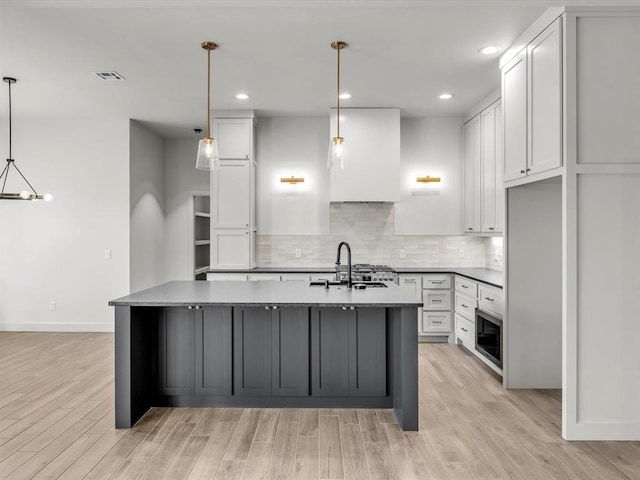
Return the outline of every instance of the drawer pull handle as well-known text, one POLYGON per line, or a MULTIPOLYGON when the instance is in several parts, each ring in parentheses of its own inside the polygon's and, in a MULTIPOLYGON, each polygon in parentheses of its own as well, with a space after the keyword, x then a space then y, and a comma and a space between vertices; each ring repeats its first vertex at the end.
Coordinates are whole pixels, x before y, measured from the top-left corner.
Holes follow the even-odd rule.
POLYGON ((462 327, 461 326, 461 330, 465 332, 469 332, 468 331, 466 328, 462 327))
POLYGON ((445 281, 441 280, 439 281, 433 280, 431 280, 431 283, 437 284, 441 284, 445 281))
POLYGON ((485 297, 486 300, 493 302, 494 300, 494 299, 489 297, 485 297))
POLYGON ((489 227, 489 230, 494 230, 494 227, 489 227))
POLYGON ((432 299, 432 302, 435 303, 441 303, 442 301, 443 300, 436 299, 432 299))
POLYGON ((523 174, 525 173, 525 170, 520 170, 520 173, 523 174))
POLYGON ((468 289, 469 287, 466 285, 461 285, 462 288, 468 289))
POLYGON ((442 324, 442 321, 438 320, 433 320, 432 323, 435 324, 442 324))
POLYGON ((464 308, 469 308, 467 305, 463 304, 460 305, 464 308))

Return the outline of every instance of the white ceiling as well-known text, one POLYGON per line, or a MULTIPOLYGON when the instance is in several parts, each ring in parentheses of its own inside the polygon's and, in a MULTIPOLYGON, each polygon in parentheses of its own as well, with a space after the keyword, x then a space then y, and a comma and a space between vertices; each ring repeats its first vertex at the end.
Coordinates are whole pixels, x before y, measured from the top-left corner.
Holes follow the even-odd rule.
MULTIPOLYGON (((206 88, 206 52, 199 46, 202 41, 215 41, 220 47, 212 53, 212 109, 254 109, 258 116, 306 115, 325 116, 335 101, 336 54, 329 46, 333 40, 344 40, 350 45, 342 54, 342 87, 353 94, 353 99, 342 102, 345 107, 400 107, 403 116, 461 116, 479 100, 499 86, 498 55, 487 57, 477 54, 478 48, 490 44, 506 47, 549 6, 586 2, 542 0, 387 0, 315 0, 155 1, 151 0, 103 1, 20 0, 0 2, 0 74, 19 78, 13 96, 14 117, 122 117, 139 119, 165 137, 191 136, 193 128, 205 126, 206 88), (116 70, 126 78, 126 82, 105 82, 94 77, 92 71, 116 70), (252 97, 243 103, 233 97, 239 91, 247 91, 252 97), (456 97, 446 103, 436 97, 443 92, 454 92, 456 97)), ((7 93, 0 94, 0 118, 7 117, 7 93)), ((639 4, 640 0, 626 0, 619 4, 639 4)))

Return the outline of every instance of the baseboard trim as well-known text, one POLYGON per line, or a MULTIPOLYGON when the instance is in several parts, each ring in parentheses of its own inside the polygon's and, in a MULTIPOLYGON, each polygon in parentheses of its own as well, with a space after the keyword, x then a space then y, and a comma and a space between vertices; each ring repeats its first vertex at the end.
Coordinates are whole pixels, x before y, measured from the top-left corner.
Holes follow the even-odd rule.
POLYGON ((112 323, 33 323, 0 323, 0 331, 37 332, 113 332, 114 328, 112 323))

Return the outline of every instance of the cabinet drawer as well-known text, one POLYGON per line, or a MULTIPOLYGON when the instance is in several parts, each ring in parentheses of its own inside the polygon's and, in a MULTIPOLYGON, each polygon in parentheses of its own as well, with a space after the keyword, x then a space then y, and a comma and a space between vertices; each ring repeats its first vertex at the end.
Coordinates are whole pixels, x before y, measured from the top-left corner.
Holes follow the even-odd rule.
POLYGON ((247 281, 247 274, 221 273, 207 273, 207 281, 247 281))
POLYGON ((477 295, 477 290, 478 284, 474 281, 463 277, 455 276, 455 290, 475 298, 477 295))
POLYGON ((477 301, 475 297, 470 297, 466 295, 456 292, 455 297, 455 309, 456 313, 465 317, 471 321, 475 321, 475 310, 477 306, 477 301))
POLYGON ((451 330, 451 312, 423 312, 422 319, 421 333, 427 334, 432 333, 449 333, 451 330))
POLYGON ((504 311, 504 307, 503 290, 481 284, 478 289, 479 305, 480 309, 497 315, 502 318, 504 311))
POLYGON ((451 289, 451 275, 447 274, 429 274, 422 276, 422 288, 427 289, 451 289))
POLYGON ((470 321, 458 314, 455 314, 455 332, 456 340, 461 342, 470 350, 475 350, 475 323, 470 321))
POLYGON ((422 296, 424 305, 424 310, 451 310, 451 294, 450 290, 423 290, 422 296))

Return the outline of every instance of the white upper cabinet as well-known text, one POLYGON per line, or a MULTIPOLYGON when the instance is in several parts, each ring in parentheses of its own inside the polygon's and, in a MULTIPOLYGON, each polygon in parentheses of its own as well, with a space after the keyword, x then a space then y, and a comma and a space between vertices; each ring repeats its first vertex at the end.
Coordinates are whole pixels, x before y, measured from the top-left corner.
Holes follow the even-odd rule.
POLYGON ((494 101, 464 124, 464 233, 499 233, 503 231, 504 208, 504 189, 502 180, 503 154, 502 104, 500 100, 495 101, 495 96, 490 98, 494 101))
POLYGON ((550 170, 562 166, 562 62, 561 51, 562 43, 560 18, 556 20, 502 67, 502 94, 504 113, 504 156, 505 160, 504 181, 508 181, 550 170))
POLYGON ((481 232, 481 222, 481 162, 482 140, 480 116, 476 116, 464 125, 464 228, 465 232, 481 232))
POLYGON ((216 194, 212 202, 212 223, 214 228, 249 228, 251 223, 252 205, 252 189, 251 172, 252 166, 249 161, 237 161, 220 160, 220 169, 212 172, 212 190, 216 194))
POLYGON ((504 165, 502 115, 502 102, 498 102, 481 113, 482 135, 482 157, 481 161, 482 169, 482 231, 487 233, 502 232, 504 220, 504 190, 502 176, 504 165))
POLYGON ((216 118, 213 122, 214 139, 218 141, 219 154, 221 159, 253 159, 253 118, 216 118))
POLYGON ((527 72, 526 49, 524 49, 502 68, 502 99, 504 119, 504 146, 505 166, 503 180, 508 181, 526 175, 527 161, 527 72))
MULTIPOLYGON (((344 138, 347 151, 345 169, 330 169, 330 201, 335 202, 361 201, 384 202, 400 201, 400 110, 395 108, 383 109, 340 109, 340 136, 344 138)), ((330 135, 326 143, 328 152, 330 138, 336 137, 336 112, 332 109, 330 117, 330 135)))

